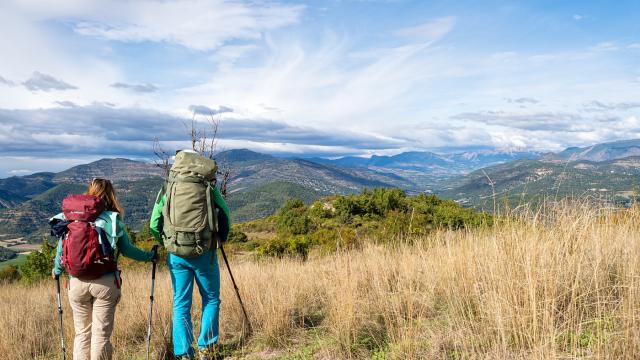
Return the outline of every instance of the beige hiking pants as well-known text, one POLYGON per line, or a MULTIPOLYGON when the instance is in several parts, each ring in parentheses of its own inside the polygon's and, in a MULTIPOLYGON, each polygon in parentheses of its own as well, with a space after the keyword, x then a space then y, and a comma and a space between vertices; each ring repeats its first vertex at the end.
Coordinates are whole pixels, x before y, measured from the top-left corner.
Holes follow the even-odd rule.
POLYGON ((111 360, 113 351, 110 339, 113 329, 115 311, 121 295, 120 290, 116 285, 114 274, 108 274, 98 279, 92 280, 81 280, 74 278, 70 279, 69 291, 68 295, 73 314, 75 332, 73 356, 73 360, 111 360))

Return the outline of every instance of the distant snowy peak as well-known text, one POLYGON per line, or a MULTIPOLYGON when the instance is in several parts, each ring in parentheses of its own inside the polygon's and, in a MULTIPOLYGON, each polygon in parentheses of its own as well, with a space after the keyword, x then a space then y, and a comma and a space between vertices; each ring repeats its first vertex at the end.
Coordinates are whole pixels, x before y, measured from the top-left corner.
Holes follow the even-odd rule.
POLYGON ((309 160, 321 163, 350 167, 356 167, 396 169, 416 171, 429 172, 436 169, 453 173, 466 173, 480 168, 514 160, 525 159, 534 159, 540 157, 541 153, 529 151, 515 151, 515 149, 497 150, 499 149, 491 149, 489 150, 467 151, 463 152, 444 154, 426 151, 416 151, 404 152, 396 155, 388 156, 374 155, 369 158, 361 157, 346 157, 335 159, 323 159, 315 158, 309 160))
POLYGON ((640 156, 640 139, 628 140, 604 143, 585 147, 570 147, 559 153, 545 155, 542 159, 546 161, 585 161, 601 162, 614 160, 636 156, 640 156))

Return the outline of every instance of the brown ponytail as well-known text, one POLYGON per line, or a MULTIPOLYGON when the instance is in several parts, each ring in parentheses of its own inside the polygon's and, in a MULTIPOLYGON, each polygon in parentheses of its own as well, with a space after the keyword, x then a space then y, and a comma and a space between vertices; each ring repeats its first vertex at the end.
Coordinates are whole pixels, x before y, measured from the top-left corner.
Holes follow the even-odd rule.
POLYGON ((110 180, 105 179, 101 178, 94 178, 90 184, 86 194, 94 196, 101 198, 104 202, 106 206, 106 210, 111 211, 118 212, 123 218, 124 214, 124 210, 117 199, 113 186, 110 180))

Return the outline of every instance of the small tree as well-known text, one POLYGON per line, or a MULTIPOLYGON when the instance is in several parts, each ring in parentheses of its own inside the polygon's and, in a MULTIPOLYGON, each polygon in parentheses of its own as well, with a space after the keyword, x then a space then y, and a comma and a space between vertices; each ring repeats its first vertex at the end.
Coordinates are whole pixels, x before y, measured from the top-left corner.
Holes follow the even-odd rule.
POLYGON ((248 237, 245 233, 238 229, 234 226, 233 225, 229 233, 227 241, 231 243, 235 242, 236 243, 244 243, 248 241, 248 237))
POLYGON ((40 251, 34 252, 29 255, 28 256, 26 261, 20 268, 21 273, 24 280, 30 283, 38 281, 51 275, 54 260, 56 252, 56 247, 50 245, 46 239, 45 239, 42 244, 40 251))
MULTIPOLYGON (((210 116, 205 126, 199 126, 202 124, 196 121, 196 112, 194 111, 192 119, 190 123, 185 122, 184 124, 189 136, 192 150, 205 157, 211 159, 215 159, 218 164, 218 182, 221 193, 223 197, 227 198, 227 188, 231 173, 230 172, 229 165, 227 160, 218 158, 219 153, 217 152, 218 134, 220 123, 220 118, 214 116, 214 112, 210 112, 210 116)), ((153 146, 154 153, 156 156, 156 165, 163 169, 164 176, 168 176, 171 165, 172 154, 163 149, 158 138, 155 138, 153 146)))
POLYGON ((276 226, 279 234, 284 235, 299 235, 308 234, 312 229, 313 224, 307 212, 307 209, 302 201, 298 199, 289 199, 278 213, 276 226))

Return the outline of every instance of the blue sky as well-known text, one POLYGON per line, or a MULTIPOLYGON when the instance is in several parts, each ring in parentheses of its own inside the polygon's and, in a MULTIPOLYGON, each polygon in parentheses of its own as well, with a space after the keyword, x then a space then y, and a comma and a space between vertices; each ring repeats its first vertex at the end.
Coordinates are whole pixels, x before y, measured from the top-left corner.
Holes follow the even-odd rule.
POLYGON ((0 5, 0 177, 46 170, 58 170, 109 155, 143 159, 152 157, 152 139, 159 138, 168 149, 185 147, 184 121, 192 118, 194 109, 212 108, 221 122, 219 147, 225 149, 244 147, 268 153, 307 156, 390 154, 408 150, 460 150, 477 147, 554 151, 567 147, 640 137, 640 1, 429 1, 389 0, 266 1, 178 0, 151 1, 63 0, 56 1, 8 0, 0 5))

